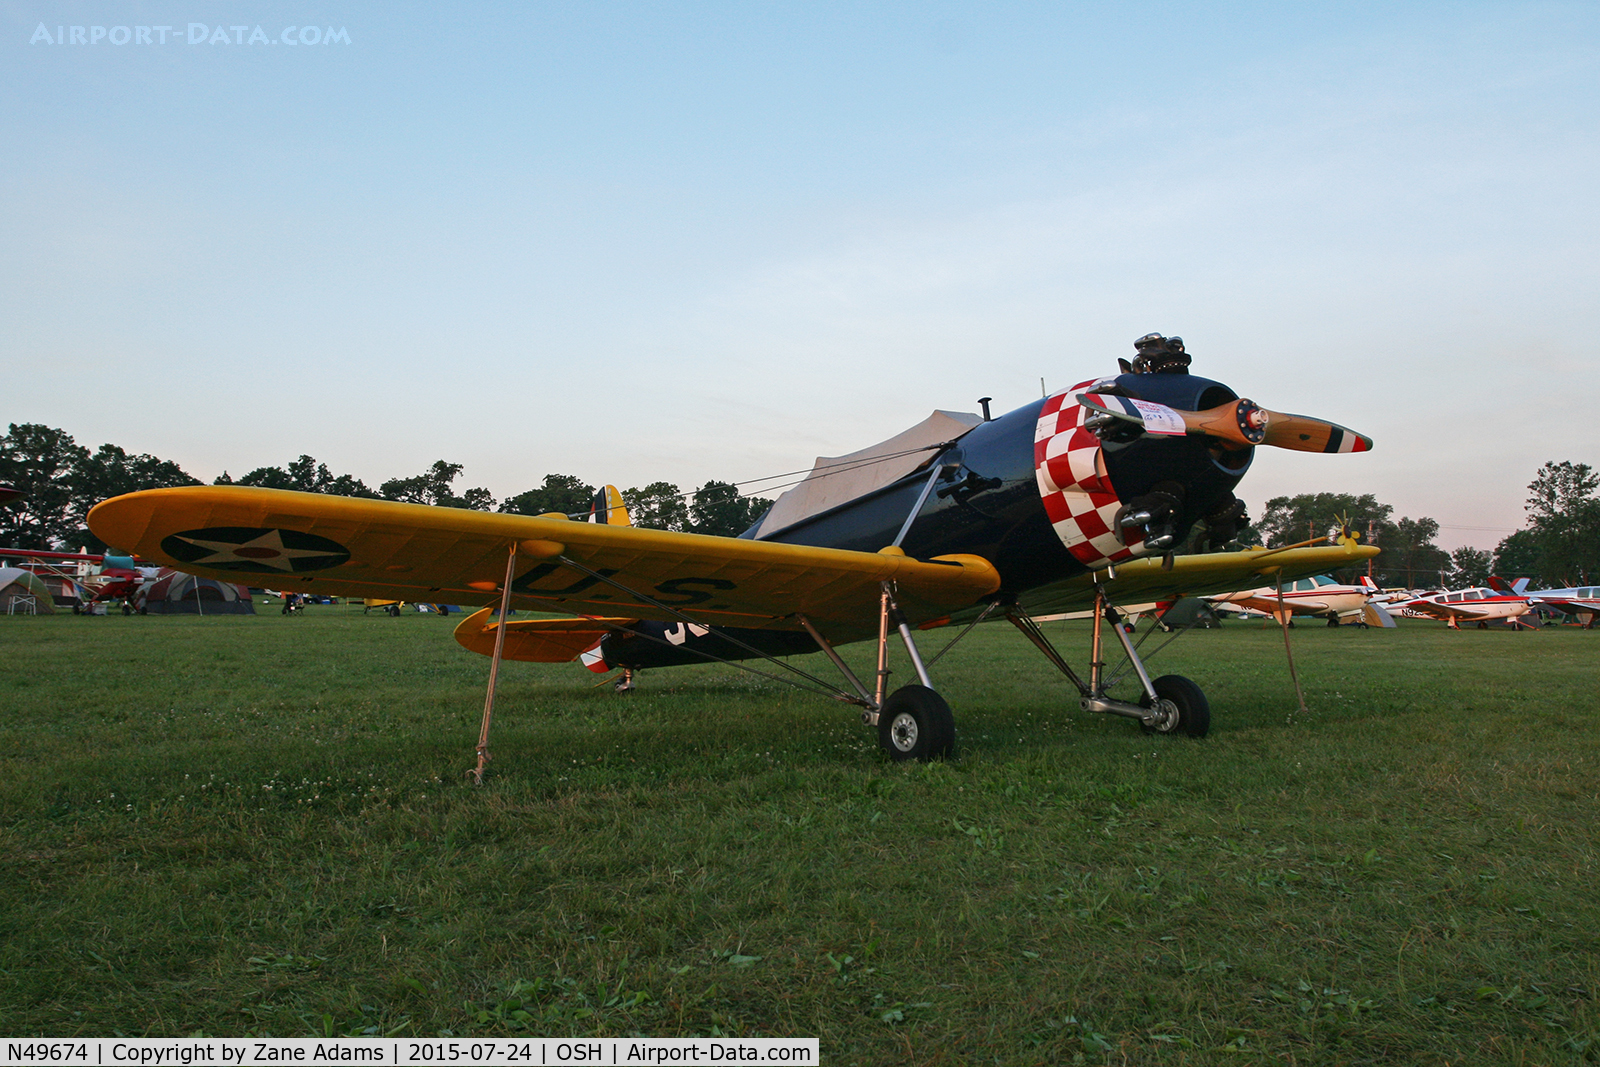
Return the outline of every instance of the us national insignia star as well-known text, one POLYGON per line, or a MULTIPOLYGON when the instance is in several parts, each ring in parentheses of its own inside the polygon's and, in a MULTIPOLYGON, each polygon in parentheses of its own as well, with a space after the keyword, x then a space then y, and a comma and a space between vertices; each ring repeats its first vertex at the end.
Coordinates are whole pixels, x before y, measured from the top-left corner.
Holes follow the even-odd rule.
POLYGON ((186 531, 168 536, 161 543, 161 549, 182 563, 218 570, 293 573, 321 570, 338 566, 349 559, 350 553, 344 546, 326 538, 294 530, 225 527, 186 531))

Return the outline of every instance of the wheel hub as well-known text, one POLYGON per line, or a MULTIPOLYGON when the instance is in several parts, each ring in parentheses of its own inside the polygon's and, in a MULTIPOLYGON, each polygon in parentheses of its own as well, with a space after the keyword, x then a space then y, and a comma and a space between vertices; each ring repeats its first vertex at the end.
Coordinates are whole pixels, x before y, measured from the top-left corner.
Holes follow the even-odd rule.
POLYGON ((890 726, 890 735, 895 748, 902 752, 910 752, 915 748, 919 734, 919 728, 916 719, 908 713, 902 712, 894 717, 890 726))
POLYGON ((1177 727, 1180 716, 1179 710, 1174 702, 1165 698, 1156 700, 1149 710, 1148 714, 1143 721, 1145 726, 1158 732, 1170 732, 1177 727))

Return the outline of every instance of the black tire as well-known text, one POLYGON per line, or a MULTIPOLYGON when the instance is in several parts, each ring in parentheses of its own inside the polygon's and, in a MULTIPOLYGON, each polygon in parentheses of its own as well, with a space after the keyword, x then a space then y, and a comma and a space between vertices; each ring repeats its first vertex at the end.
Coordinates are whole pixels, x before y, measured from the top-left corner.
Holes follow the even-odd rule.
POLYGON ((1337 616, 1330 616, 1327 625, 1331 628, 1338 628, 1341 624, 1337 616))
POLYGON ((122 613, 125 617, 133 615, 133 609, 129 604, 125 603, 122 606, 122 613))
POLYGON ((932 689, 921 685, 911 684, 900 688, 886 698, 879 714, 879 743, 892 762, 903 762, 913 760, 925 761, 947 758, 953 749, 955 737, 953 714, 944 699, 932 689))
MULTIPOLYGON (((1162 730, 1147 726, 1142 727, 1148 733, 1180 734, 1196 738, 1203 737, 1208 733, 1210 720, 1209 704, 1202 690, 1194 683, 1185 677, 1177 675, 1167 675, 1155 679, 1153 685, 1159 698, 1170 701, 1178 708, 1178 720, 1167 729, 1162 730)), ((1140 703, 1147 707, 1152 703, 1147 694, 1140 703)))

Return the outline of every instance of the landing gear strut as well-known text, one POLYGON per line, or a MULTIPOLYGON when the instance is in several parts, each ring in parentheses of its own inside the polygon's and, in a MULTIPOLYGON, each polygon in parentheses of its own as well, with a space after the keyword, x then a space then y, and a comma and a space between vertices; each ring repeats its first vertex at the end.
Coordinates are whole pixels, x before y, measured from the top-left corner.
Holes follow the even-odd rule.
POLYGON ((1080 691, 1080 707, 1085 711, 1111 714, 1138 720, 1145 732, 1203 737, 1208 732, 1210 719, 1208 702, 1199 687, 1183 676, 1168 675, 1152 680, 1116 612, 1097 584, 1094 611, 1090 675, 1087 681, 1081 678, 1050 643, 1034 620, 1014 609, 1007 611, 1007 617, 1080 691), (1107 692, 1117 680, 1106 681, 1103 654, 1103 631, 1108 621, 1141 685, 1144 693, 1137 704, 1107 696, 1107 692))

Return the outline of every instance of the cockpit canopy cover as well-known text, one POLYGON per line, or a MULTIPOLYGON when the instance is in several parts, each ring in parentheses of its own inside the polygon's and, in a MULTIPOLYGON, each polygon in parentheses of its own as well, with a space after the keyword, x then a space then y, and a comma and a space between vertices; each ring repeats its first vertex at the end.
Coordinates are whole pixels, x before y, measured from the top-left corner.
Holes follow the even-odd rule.
POLYGON ((926 420, 879 444, 846 455, 817 458, 810 473, 803 481, 780 496, 750 536, 759 539, 893 483, 922 466, 936 454, 932 447, 959 438, 983 421, 977 414, 936 410, 926 420))

